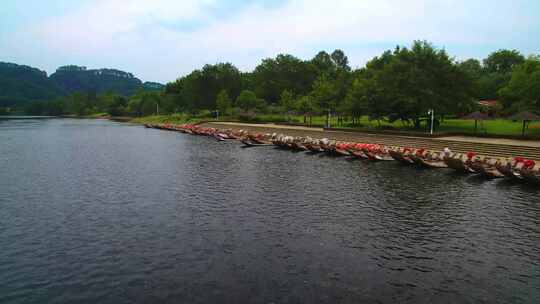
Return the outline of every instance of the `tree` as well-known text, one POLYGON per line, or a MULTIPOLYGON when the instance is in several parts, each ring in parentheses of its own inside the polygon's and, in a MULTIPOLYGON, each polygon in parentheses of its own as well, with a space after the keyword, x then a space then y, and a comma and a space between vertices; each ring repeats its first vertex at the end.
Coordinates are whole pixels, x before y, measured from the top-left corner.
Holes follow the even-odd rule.
POLYGON ((484 61, 484 67, 488 73, 510 73, 515 66, 521 64, 525 61, 525 57, 521 53, 516 50, 509 50, 504 49, 491 53, 484 61))
POLYGON ((310 118, 310 127, 311 125, 311 117, 316 108, 315 103, 310 95, 306 95, 301 97, 300 97, 296 103, 296 110, 303 114, 304 120, 304 125, 307 121, 307 116, 309 116, 310 118))
POLYGON ((481 63, 479 60, 470 58, 464 61, 458 63, 458 67, 463 74, 467 76, 472 85, 472 89, 473 95, 477 100, 482 99, 492 99, 486 95, 488 95, 485 85, 484 87, 480 81, 486 74, 487 74, 483 68, 481 63))
POLYGON ((127 111, 130 115, 139 116, 139 117, 142 116, 142 112, 140 108, 141 103, 141 99, 139 98, 131 98, 128 102, 127 107, 127 111))
POLYGON ((318 72, 318 79, 324 78, 326 81, 331 83, 335 91, 335 94, 333 102, 333 109, 339 110, 338 115, 338 121, 341 121, 342 116, 341 115, 343 111, 341 111, 344 107, 343 103, 349 89, 352 84, 353 77, 352 76, 351 70, 348 64, 348 58, 342 50, 337 49, 330 54, 330 55, 324 51, 319 52, 311 61, 311 64, 317 68, 318 72))
POLYGON ((458 66, 462 72, 472 79, 478 79, 482 76, 483 72, 483 68, 481 63, 479 60, 471 58, 464 61, 458 63, 458 66))
POLYGON ((279 102, 281 93, 285 90, 289 90, 302 95, 309 93, 317 74, 316 68, 308 62, 303 61, 291 55, 285 54, 280 54, 275 59, 271 58, 265 59, 255 69, 252 75, 253 88, 256 94, 271 104, 276 104, 279 102))
POLYGON ((292 92, 288 90, 284 90, 281 94, 280 99, 280 105, 285 113, 287 117, 287 121, 289 121, 289 112, 293 110, 295 106, 295 103, 294 96, 292 92))
POLYGON ((125 97, 118 95, 114 95, 116 96, 113 96, 111 101, 108 105, 107 110, 106 108, 107 113, 111 115, 112 116, 121 116, 125 114, 127 105, 127 100, 125 97))
POLYGON ((324 51, 321 51, 309 62, 316 68, 317 72, 317 76, 319 77, 324 74, 328 76, 333 74, 335 70, 335 66, 334 62, 332 58, 328 53, 324 51))
MULTIPOLYGON (((475 80, 474 89, 477 90, 477 97, 480 99, 498 99, 500 90, 507 85, 510 80, 513 69, 524 62, 525 58, 517 50, 500 50, 490 54, 487 58, 483 60, 483 70, 481 76, 475 80)), ((512 106, 510 103, 510 99, 506 99, 506 102, 503 102, 503 107, 508 109, 512 106)))
POLYGON ((384 115, 391 120, 400 119, 404 121, 413 120, 416 127, 420 128, 420 123, 427 115, 428 110, 433 109, 439 117, 451 113, 457 113, 472 102, 471 93, 471 84, 467 77, 450 58, 444 50, 438 50, 426 41, 415 41, 411 49, 398 47, 391 53, 386 51, 381 57, 375 58, 367 64, 362 85, 368 100, 370 116, 379 119, 384 115))
POLYGON ((260 104, 261 100, 259 100, 254 92, 252 91, 247 90, 243 90, 240 94, 236 100, 236 105, 239 107, 246 113, 256 109, 260 104))
POLYGON ((174 83, 167 85, 166 90, 167 94, 175 94, 179 96, 176 99, 179 108, 189 111, 195 111, 203 109, 216 109, 216 97, 222 90, 226 90, 232 98, 236 98, 242 89, 243 79, 242 75, 236 67, 229 63, 220 63, 215 65, 206 65, 200 70, 196 70, 189 74, 175 81, 174 83))
POLYGON ((88 99, 87 95, 77 92, 71 95, 67 100, 67 112, 81 116, 87 114, 89 106, 88 99))
MULTIPOLYGON (((358 77, 354 82, 348 93, 343 106, 343 111, 350 113, 352 118, 353 126, 359 123, 360 119, 363 114, 369 114, 368 110, 370 105, 370 100, 374 100, 372 95, 369 90, 371 89, 368 83, 368 79, 362 77, 358 77)), ((374 114, 377 111, 373 111, 374 114)))
POLYGON ((157 92, 145 91, 142 95, 141 104, 141 108, 140 108, 143 115, 148 115, 159 114, 158 109, 161 104, 161 97, 159 93, 157 92))
POLYGON ((146 91, 140 90, 136 95, 132 96, 127 105, 127 111, 137 116, 150 115, 157 114, 158 105, 159 107, 162 103, 162 99, 159 92, 151 91, 146 91))
POLYGON ((331 54, 331 58, 336 68, 341 70, 350 71, 350 68, 348 64, 348 59, 344 52, 341 50, 337 49, 331 54))
MULTIPOLYGON (((180 109, 178 103, 178 95, 176 94, 165 94, 161 92, 157 92, 159 93, 160 102, 159 100, 159 109, 160 113, 167 114, 175 113, 179 112, 180 109)), ((152 91, 150 90, 146 90, 150 92, 152 91)))
POLYGON ((228 113, 230 108, 231 108, 231 102, 228 94, 226 90, 221 90, 217 97, 216 104, 218 111, 224 115, 228 113))
POLYGON ((492 73, 485 73, 475 82, 475 87, 478 91, 478 99, 498 99, 499 95, 498 93, 500 89, 504 87, 509 81, 511 77, 511 73, 499 73, 496 72, 492 73))
POLYGON ((329 122, 330 114, 336 107, 336 100, 338 93, 334 84, 329 80, 327 76, 323 75, 314 83, 311 94, 318 107, 322 110, 326 112, 326 127, 329 127, 329 122))
POLYGON ((525 111, 540 111, 540 56, 531 56, 522 64, 514 68, 509 83, 499 91, 502 100, 512 112, 525 111))

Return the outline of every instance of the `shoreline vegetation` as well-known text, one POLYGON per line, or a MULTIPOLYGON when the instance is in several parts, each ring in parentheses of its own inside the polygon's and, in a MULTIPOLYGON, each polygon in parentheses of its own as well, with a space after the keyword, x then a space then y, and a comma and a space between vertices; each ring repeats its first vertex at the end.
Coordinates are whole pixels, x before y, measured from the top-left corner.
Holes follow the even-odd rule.
POLYGON ((454 134, 485 137, 496 136, 540 139, 540 94, 540 55, 525 56, 515 50, 497 50, 482 60, 472 58, 460 61, 426 41, 414 41, 410 47, 398 46, 375 57, 364 66, 356 69, 350 67, 347 55, 339 49, 329 53, 322 51, 310 59, 304 60, 288 54, 280 54, 273 58, 266 58, 251 72, 242 72, 230 63, 209 64, 169 83, 161 90, 139 90, 131 96, 120 95, 116 92, 76 92, 64 97, 48 101, 33 102, 22 107, 11 109, 0 106, 0 113, 23 112, 29 115, 43 115, 98 118, 105 117, 138 123, 194 123, 213 120, 255 123, 272 123, 335 128, 368 132, 404 133, 421 136, 433 130, 433 134, 454 134))

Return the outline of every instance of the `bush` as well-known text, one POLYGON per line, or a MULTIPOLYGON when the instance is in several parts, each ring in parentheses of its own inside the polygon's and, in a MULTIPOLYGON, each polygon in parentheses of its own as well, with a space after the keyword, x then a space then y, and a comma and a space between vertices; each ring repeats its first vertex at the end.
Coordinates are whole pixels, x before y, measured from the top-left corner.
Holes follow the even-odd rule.
POLYGON ((212 119, 216 117, 216 116, 215 112, 207 110, 202 110, 196 115, 194 115, 198 118, 205 119, 212 119))

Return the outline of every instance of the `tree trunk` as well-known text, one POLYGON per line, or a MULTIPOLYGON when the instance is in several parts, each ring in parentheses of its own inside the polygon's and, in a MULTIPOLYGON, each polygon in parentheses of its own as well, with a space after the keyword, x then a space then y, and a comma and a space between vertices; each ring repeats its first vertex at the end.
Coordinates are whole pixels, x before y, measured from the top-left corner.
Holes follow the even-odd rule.
POLYGON ((420 129, 421 120, 418 118, 414 118, 414 125, 416 129, 420 129))
POLYGON ((326 116, 326 120, 325 127, 329 127, 329 121, 330 117, 329 116, 329 112, 327 112, 326 116))

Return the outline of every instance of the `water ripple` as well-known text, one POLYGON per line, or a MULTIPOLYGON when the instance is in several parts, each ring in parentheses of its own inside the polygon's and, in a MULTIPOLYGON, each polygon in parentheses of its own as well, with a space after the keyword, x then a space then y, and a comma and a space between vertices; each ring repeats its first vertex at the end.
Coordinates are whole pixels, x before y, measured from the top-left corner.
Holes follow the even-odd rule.
POLYGON ((0 123, 0 299, 1 303, 297 303, 360 303, 444 303, 467 302, 492 303, 537 303, 540 297, 540 205, 537 199, 540 189, 505 181, 484 181, 442 170, 419 170, 394 163, 368 163, 268 148, 241 149, 235 142, 220 143, 212 139, 146 129, 137 126, 98 120, 62 120, 12 121, 0 123))

